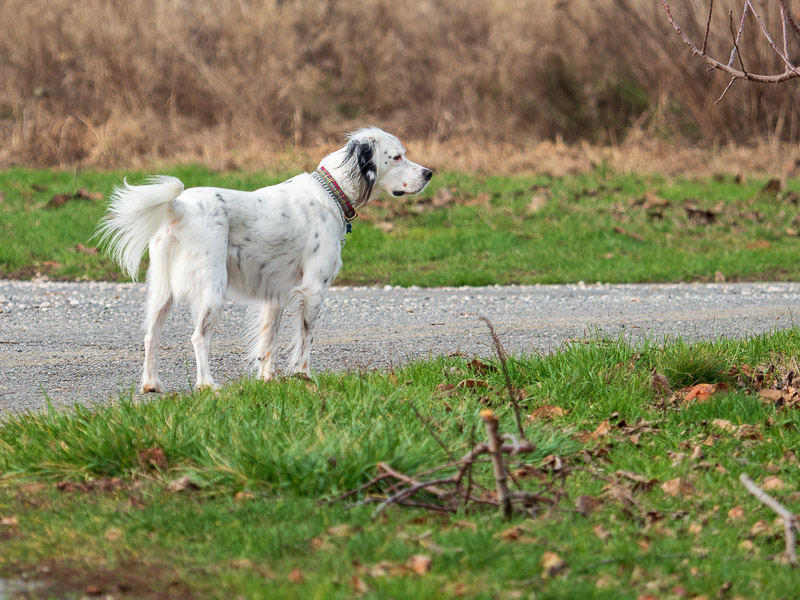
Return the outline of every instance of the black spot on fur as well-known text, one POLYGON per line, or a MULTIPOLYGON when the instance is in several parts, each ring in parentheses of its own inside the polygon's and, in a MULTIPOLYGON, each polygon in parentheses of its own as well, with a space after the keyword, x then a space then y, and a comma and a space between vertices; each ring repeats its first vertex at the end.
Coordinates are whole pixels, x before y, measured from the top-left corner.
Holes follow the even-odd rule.
POLYGON ((217 193, 216 196, 217 200, 221 203, 224 204, 226 203, 226 199, 219 193, 217 193))
POLYGON ((318 252, 320 245, 318 242, 312 251, 312 254, 316 254, 318 252))

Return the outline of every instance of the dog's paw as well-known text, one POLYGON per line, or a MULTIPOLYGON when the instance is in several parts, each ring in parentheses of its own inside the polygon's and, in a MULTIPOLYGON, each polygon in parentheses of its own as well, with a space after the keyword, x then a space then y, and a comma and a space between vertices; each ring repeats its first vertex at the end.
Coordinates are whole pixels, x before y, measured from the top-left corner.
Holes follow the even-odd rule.
POLYGON ((151 381, 149 382, 143 382, 140 388, 140 393, 144 394, 151 393, 163 393, 163 387, 160 381, 151 381))
POLYGON ((205 380, 197 380, 195 387, 196 391, 211 390, 216 390, 221 387, 213 381, 215 380, 209 378, 205 380))

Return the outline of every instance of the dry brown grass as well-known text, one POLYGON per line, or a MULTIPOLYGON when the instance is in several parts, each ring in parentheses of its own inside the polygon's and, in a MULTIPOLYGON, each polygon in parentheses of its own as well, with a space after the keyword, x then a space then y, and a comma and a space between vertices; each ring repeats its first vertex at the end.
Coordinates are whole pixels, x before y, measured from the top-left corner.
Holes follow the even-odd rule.
MULTIPOLYGON (((596 160, 617 161, 633 147, 632 140, 646 140, 645 155, 667 143, 672 148, 689 143, 718 148, 741 142, 767 144, 782 163, 778 142, 800 142, 796 84, 773 87, 737 83, 718 107, 712 106, 727 82, 722 75, 706 73, 701 60, 692 61, 655 0, 391 0, 340 1, 284 0, 126 0, 3 0, 0 15, 0 164, 125 166, 155 161, 195 161, 221 168, 233 165, 295 167, 342 138, 340 133, 367 123, 379 124, 414 142, 439 165, 469 168, 495 164, 502 171, 534 167, 552 171, 577 169, 596 160), (550 159, 554 168, 540 167, 550 159)), ((673 11, 694 37, 701 37, 707 9, 705 0, 673 1, 673 11)), ((734 0, 718 0, 710 47, 728 53, 727 8, 734 0)), ((775 66, 775 57, 753 37, 745 58, 749 68, 775 66)))

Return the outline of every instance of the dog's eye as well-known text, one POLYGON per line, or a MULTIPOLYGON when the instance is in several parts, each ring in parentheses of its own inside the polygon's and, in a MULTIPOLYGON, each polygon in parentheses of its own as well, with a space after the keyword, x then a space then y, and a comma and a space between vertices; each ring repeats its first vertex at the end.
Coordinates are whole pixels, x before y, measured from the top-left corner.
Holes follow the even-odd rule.
POLYGON ((394 156, 393 159, 395 162, 399 162, 402 158, 402 155, 398 154, 394 156))

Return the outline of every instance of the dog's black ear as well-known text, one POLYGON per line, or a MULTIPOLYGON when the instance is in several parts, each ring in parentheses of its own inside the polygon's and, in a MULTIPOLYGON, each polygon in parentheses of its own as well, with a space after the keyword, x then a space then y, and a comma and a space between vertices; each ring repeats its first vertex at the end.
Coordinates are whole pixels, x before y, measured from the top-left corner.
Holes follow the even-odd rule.
POLYGON ((367 201, 370 196, 377 179, 377 167, 374 160, 374 156, 376 143, 375 139, 361 140, 354 139, 349 142, 347 146, 347 155, 349 159, 353 160, 360 176, 363 180, 365 185, 365 189, 358 203, 360 204, 367 201))

